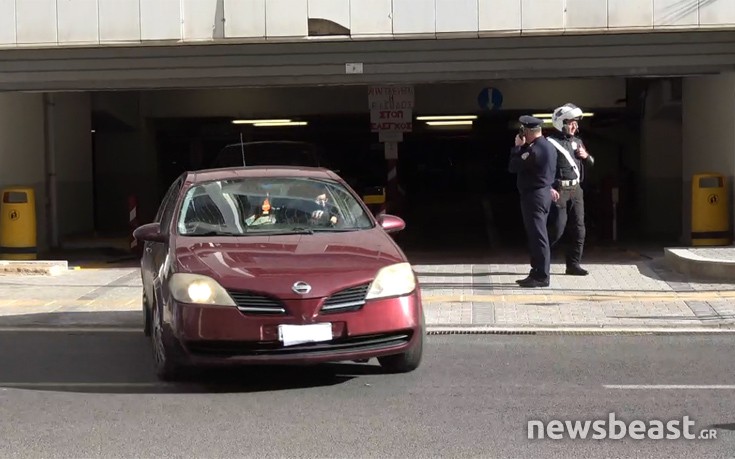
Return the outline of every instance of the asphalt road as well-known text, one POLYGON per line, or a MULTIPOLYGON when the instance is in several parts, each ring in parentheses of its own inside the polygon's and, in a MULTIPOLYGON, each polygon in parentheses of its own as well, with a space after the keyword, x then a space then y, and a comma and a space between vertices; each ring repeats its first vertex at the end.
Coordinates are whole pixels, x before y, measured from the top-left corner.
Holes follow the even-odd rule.
POLYGON ((0 457, 92 458, 201 457, 345 457, 354 458, 465 457, 558 458, 579 457, 730 457, 735 453, 735 419, 734 336, 634 337, 608 336, 430 336, 423 367, 410 375, 382 375, 374 365, 345 364, 313 369, 264 369, 202 375, 187 384, 158 384, 152 373, 148 342, 139 334, 126 333, 23 332, 0 332, 0 457), (621 420, 676 420, 688 414, 697 425, 691 430, 716 429, 716 440, 528 440, 527 420, 606 420, 611 412, 621 420))

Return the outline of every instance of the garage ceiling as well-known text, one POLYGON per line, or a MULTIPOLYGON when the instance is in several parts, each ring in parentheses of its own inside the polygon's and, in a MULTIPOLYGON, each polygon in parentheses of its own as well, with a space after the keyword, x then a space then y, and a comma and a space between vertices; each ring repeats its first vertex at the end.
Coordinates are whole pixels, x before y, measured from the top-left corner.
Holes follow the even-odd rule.
POLYGON ((0 90, 19 91, 109 90, 281 86, 450 82, 520 78, 552 78, 618 76, 648 76, 716 73, 735 69, 735 32, 669 32, 630 34, 476 38, 470 39, 366 41, 321 41, 290 43, 249 44, 245 43, 49 49, 16 49, 0 51, 0 90), (363 63, 363 74, 346 74, 347 63, 363 63))

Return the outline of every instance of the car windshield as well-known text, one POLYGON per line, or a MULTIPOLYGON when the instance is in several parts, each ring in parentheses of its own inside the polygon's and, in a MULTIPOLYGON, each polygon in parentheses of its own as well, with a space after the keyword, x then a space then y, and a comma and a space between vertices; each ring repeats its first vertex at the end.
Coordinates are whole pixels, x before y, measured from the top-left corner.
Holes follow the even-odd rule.
POLYGON ((257 177, 213 181, 192 186, 187 192, 183 200, 178 225, 179 234, 189 236, 244 236, 268 234, 308 234, 318 232, 330 232, 353 231, 372 228, 374 223, 367 215, 360 203, 347 189, 337 182, 300 178, 257 177))
POLYGON ((217 156, 212 166, 217 168, 224 167, 278 165, 318 167, 320 165, 313 149, 309 144, 279 142, 271 143, 237 144, 226 146, 217 156))

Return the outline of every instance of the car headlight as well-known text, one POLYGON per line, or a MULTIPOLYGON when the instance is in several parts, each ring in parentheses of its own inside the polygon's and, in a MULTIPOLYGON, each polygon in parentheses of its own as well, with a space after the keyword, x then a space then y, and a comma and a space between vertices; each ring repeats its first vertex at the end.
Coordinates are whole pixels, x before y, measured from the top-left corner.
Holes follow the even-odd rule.
POLYGON ((416 287, 416 279, 410 263, 400 263, 381 268, 371 285, 365 300, 406 295, 414 291, 416 287))
POLYGON ((209 277, 201 275, 185 273, 174 273, 169 283, 169 288, 174 299, 179 302, 185 303, 230 306, 236 306, 233 300, 221 285, 213 279, 209 277))

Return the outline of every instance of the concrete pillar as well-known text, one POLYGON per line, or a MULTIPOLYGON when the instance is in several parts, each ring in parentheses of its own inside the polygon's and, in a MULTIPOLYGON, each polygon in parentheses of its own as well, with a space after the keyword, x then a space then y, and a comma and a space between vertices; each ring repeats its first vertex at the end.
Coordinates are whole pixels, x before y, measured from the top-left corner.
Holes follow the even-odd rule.
POLYGON ((59 237, 62 242, 67 236, 90 233, 94 230, 93 213, 93 183, 91 117, 91 97, 89 93, 58 93, 53 95, 54 135, 56 162, 56 184, 58 196, 58 226, 59 237))
POLYGON ((723 174, 728 178, 731 187, 730 196, 735 199, 732 190, 732 182, 735 175, 735 73, 731 72, 725 74, 685 78, 682 97, 683 111, 683 206, 682 243, 691 243, 691 178, 693 174, 707 172, 723 174))
POLYGON ((682 192, 681 188, 682 172, 682 104, 672 96, 671 81, 652 81, 647 88, 644 115, 642 120, 641 139, 642 146, 641 165, 643 179, 640 184, 641 189, 640 204, 641 229, 648 239, 670 242, 679 241, 682 221, 682 192))
POLYGON ((158 162, 155 132, 151 124, 143 116, 139 93, 98 93, 93 96, 93 105, 98 122, 95 135, 95 163, 97 230, 102 233, 111 234, 125 234, 129 229, 128 197, 135 194, 138 199, 138 216, 141 223, 151 221, 155 215, 159 203, 158 162))
POLYGON ((39 250, 45 250, 47 246, 46 221, 46 202, 44 124, 44 102, 42 94, 9 93, 0 93, 0 187, 15 186, 28 186, 33 187, 36 201, 37 243, 39 250))

